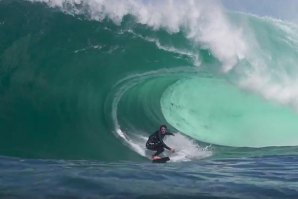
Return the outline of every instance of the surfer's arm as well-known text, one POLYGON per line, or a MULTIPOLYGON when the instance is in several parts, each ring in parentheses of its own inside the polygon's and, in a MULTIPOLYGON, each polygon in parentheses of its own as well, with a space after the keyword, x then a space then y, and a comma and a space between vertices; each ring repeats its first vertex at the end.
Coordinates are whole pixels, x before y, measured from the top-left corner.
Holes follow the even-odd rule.
POLYGON ((170 135, 174 136, 174 134, 170 132, 166 132, 166 135, 170 135))
MULTIPOLYGON (((175 152, 175 149, 169 147, 163 142, 165 148, 166 148, 172 152, 175 152)), ((166 132, 166 135, 170 135, 175 136, 175 134, 170 132, 166 132)))
POLYGON ((163 142, 164 149, 165 148, 169 150, 171 150, 171 148, 169 147, 163 142))
POLYGON ((163 141, 163 137, 162 137, 160 132, 158 132, 158 136, 159 140, 163 147, 169 150, 171 150, 171 148, 166 145, 163 141))

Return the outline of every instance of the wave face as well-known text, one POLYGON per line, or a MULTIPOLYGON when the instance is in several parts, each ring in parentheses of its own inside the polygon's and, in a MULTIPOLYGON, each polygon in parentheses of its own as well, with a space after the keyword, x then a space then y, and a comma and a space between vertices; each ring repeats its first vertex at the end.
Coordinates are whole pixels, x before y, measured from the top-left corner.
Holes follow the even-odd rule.
POLYGON ((170 145, 178 149, 173 161, 184 161, 211 156, 213 151, 207 147, 211 144, 216 145, 215 150, 221 146, 244 147, 298 146, 298 84, 297 80, 298 72, 298 29, 296 25, 281 21, 238 13, 226 12, 217 1, 155 1, 49 0, 1 0, 0 8, 0 154, 23 157, 97 159, 111 160, 126 159, 139 159, 148 155, 143 146, 148 135, 156 130, 161 123, 168 124, 173 131, 179 133, 165 141, 170 145))

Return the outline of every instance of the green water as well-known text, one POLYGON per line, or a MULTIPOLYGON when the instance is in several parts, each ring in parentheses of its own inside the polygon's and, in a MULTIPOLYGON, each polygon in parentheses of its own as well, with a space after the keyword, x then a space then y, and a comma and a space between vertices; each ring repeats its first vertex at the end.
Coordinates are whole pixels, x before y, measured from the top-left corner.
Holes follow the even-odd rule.
MULTIPOLYGON (((133 14, 125 16, 120 23, 116 24, 108 17, 101 21, 96 20, 88 15, 62 12, 60 8, 54 8, 42 3, 33 3, 21 0, 1 0, 0 5, 0 155, 36 158, 90 159, 114 160, 143 160, 129 144, 134 143, 138 135, 147 136, 158 128, 161 123, 167 123, 172 130, 189 136, 199 143, 238 147, 289 146, 298 145, 298 131, 295 91, 297 69, 293 63, 297 63, 296 26, 273 20, 235 14, 227 14, 227 19, 234 26, 244 30, 250 30, 245 36, 246 43, 257 44, 252 50, 248 45, 249 53, 239 59, 230 71, 223 70, 225 63, 221 63, 231 55, 220 57, 215 44, 221 43, 219 38, 210 41, 196 40, 191 37, 187 28, 172 32, 167 28, 155 28, 145 23, 140 24, 133 14), (256 77, 261 83, 248 88, 251 77, 256 77), (129 137, 128 142, 119 137, 119 129, 129 137), (272 84, 277 89, 271 89, 272 84)), ((143 143, 138 143, 138 147, 143 147, 143 143)))
POLYGON ((164 94, 161 102, 163 112, 168 121, 178 129, 196 139, 209 143, 228 146, 241 147, 287 146, 296 145, 297 140, 288 138, 295 138, 297 134, 298 128, 297 122, 298 116, 296 112, 290 109, 275 103, 268 102, 258 96, 252 94, 239 89, 222 79, 209 78, 193 76, 189 78, 182 80, 171 86, 164 94))

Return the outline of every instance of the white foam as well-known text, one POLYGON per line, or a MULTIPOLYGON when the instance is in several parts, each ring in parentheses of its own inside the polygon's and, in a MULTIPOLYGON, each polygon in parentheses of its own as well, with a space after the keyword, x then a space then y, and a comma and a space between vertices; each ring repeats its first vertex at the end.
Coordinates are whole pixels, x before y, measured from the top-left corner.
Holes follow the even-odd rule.
POLYGON ((91 19, 100 21, 107 17, 119 25, 124 17, 129 14, 135 17, 138 23, 146 25, 155 29, 164 29, 171 33, 176 33, 180 31, 185 32, 188 38, 194 42, 204 46, 210 50, 216 58, 223 63, 223 71, 227 72, 233 68, 239 60, 243 59, 247 51, 247 45, 241 30, 233 26, 229 23, 224 14, 220 5, 214 0, 187 0, 183 1, 179 0, 153 0, 149 1, 133 0, 111 0, 107 1, 101 0, 29 0, 33 2, 44 2, 53 7, 57 7, 70 14, 83 14, 88 15, 91 19))
POLYGON ((184 161, 188 161, 210 157, 212 154, 212 150, 208 147, 202 147, 192 139, 187 137, 182 134, 178 133, 175 133, 175 136, 167 136, 165 140, 164 141, 169 147, 173 147, 176 150, 175 153, 170 154, 169 152, 166 154, 169 154, 171 161, 176 162, 184 161))
POLYGON ((258 44, 254 42, 255 52, 246 58, 250 65, 250 67, 245 69, 240 69, 238 75, 239 77, 237 83, 240 87, 254 92, 262 96, 266 99, 272 101, 285 105, 293 107, 297 112, 298 110, 298 60, 298 29, 297 25, 266 17, 265 19, 260 19, 272 26, 276 32, 274 34, 269 41, 272 43, 261 42, 258 44), (277 49, 280 47, 285 47, 285 52, 281 49, 277 49), (278 44, 278 47, 275 47, 274 46, 278 44))
POLYGON ((275 82, 270 74, 253 72, 253 74, 248 76, 244 79, 242 79, 239 83, 240 86, 245 89, 251 90, 262 95, 265 99, 275 101, 283 105, 287 105, 291 106, 296 110, 298 111, 298 80, 293 79, 289 78, 285 73, 282 77, 281 73, 279 76, 283 78, 282 79, 275 82))
POLYGON ((145 149, 144 151, 144 146, 142 146, 142 143, 138 142, 136 141, 138 140, 133 140, 124 132, 119 128, 117 130, 116 128, 116 133, 124 140, 126 144, 128 144, 130 148, 131 148, 136 152, 142 156, 146 156, 145 149))

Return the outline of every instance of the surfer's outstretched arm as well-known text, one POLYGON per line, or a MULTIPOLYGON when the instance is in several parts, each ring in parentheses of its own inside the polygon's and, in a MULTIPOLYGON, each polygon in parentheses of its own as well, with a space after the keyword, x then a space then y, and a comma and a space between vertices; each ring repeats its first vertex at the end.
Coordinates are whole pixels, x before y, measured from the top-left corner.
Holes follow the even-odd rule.
POLYGON ((170 135, 175 136, 175 134, 170 132, 166 132, 166 135, 170 135))

